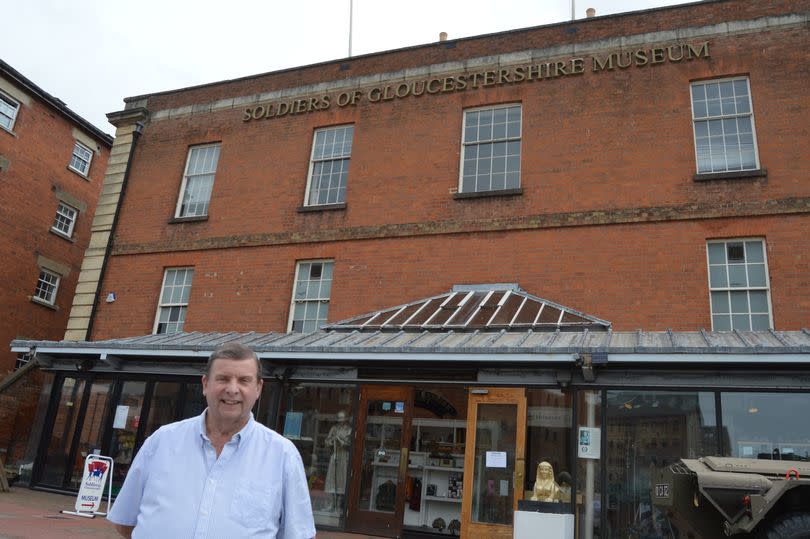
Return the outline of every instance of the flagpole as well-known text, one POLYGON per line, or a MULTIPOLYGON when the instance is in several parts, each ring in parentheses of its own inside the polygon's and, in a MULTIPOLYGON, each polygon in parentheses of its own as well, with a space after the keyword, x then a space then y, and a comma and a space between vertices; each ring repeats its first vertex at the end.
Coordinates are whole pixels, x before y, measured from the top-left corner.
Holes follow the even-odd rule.
POLYGON ((571 0, 571 20, 574 21, 575 19, 575 0, 571 0))
POLYGON ((352 37, 353 15, 353 0, 349 0, 349 28, 348 51, 348 57, 352 57, 352 37))

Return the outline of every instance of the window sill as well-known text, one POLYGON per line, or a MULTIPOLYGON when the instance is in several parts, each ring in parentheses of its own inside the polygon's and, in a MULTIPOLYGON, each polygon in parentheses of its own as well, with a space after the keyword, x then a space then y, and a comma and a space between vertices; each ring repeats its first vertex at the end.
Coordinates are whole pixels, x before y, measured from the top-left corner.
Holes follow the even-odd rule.
POLYGON ((174 217, 169 220, 169 224, 174 224, 192 222, 202 222, 208 220, 208 215, 201 216, 179 217, 174 217))
POLYGON ((463 199, 476 198, 499 197, 519 196, 523 194, 523 188, 516 188, 514 189, 508 189, 488 191, 462 193, 458 192, 453 194, 453 198, 457 200, 463 199))
POLYGON ((331 211, 344 210, 348 207, 346 203, 338 203, 334 204, 328 204, 308 206, 302 206, 296 209, 300 213, 305 213, 327 211, 331 211))
POLYGON ((90 182, 90 178, 85 174, 73 168, 68 165, 66 168, 71 172, 79 176, 85 180, 90 182))
POLYGON ((63 239, 72 243, 76 243, 76 239, 61 232, 53 228, 52 227, 49 231, 49 232, 63 239))
POLYGON ((740 179, 764 177, 767 177, 767 169, 757 169, 755 170, 736 171, 717 173, 699 173, 694 175, 693 180, 697 182, 717 180, 740 179))
POLYGON ((0 131, 3 131, 7 133, 16 138, 18 138, 18 135, 14 131, 3 126, 0 126, 0 131))
POLYGON ((60 309, 57 305, 49 303, 35 296, 28 296, 28 298, 31 302, 52 310, 57 311, 60 309))

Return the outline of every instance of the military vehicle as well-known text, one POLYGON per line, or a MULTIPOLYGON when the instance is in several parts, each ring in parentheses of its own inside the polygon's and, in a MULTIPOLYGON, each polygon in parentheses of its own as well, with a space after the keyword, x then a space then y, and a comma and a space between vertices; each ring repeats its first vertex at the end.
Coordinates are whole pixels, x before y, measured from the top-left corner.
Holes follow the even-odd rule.
POLYGON ((696 459, 686 459, 656 471, 652 478, 652 503, 666 514, 679 539, 712 539, 730 536, 739 538, 752 537, 759 539, 810 539, 810 462, 791 460, 772 460, 718 457, 704 457, 696 459))

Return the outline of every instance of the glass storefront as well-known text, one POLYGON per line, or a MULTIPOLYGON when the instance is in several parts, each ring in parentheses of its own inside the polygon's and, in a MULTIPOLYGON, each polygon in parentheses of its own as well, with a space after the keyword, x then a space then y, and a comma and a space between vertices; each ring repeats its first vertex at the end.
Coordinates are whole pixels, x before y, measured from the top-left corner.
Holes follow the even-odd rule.
POLYGON ((82 477, 85 458, 93 452, 110 456, 114 459, 113 492, 118 492, 134 455, 146 437, 162 425, 201 413, 205 406, 200 383, 196 381, 184 381, 116 380, 92 376, 48 375, 54 380, 50 396, 50 405, 47 398, 38 415, 44 434, 31 437, 33 443, 40 442, 39 456, 34 458, 35 449, 30 450, 32 460, 38 458, 33 483, 39 485, 77 491, 82 477), (146 422, 142 420, 144 412, 149 414, 146 422))
POLYGON ((810 408, 810 395, 798 393, 749 393, 723 392, 721 396, 724 456, 747 458, 810 461, 810 416, 807 412, 810 408))
POLYGON ((677 537, 663 511, 651 505, 650 482, 652 470, 677 462, 680 458, 693 458, 717 454, 715 393, 711 392, 628 391, 607 391, 607 455, 604 464, 607 468, 607 505, 602 508, 606 513, 608 537, 645 539, 677 537))
MULTIPOLYGON (((293 383, 285 386, 266 383, 256 419, 275 428, 294 443, 303 457, 316 522, 318 526, 355 531, 381 525, 452 534, 459 530, 464 487, 471 489, 470 519, 474 525, 511 525, 515 497, 532 498, 538 463, 549 463, 559 489, 557 501, 570 504, 578 538, 674 538, 678 535, 665 516, 650 503, 651 472, 681 459, 715 455, 761 459, 810 460, 810 415, 794 412, 810 408, 809 393, 615 389, 511 388, 525 395, 525 439, 514 404, 480 401, 469 419, 468 407, 473 394, 467 386, 293 383), (468 419, 475 428, 472 468, 465 469, 468 419), (583 436, 593 436, 590 453, 582 453, 583 436), (505 455, 503 467, 484 464, 499 455, 505 455), (511 489, 522 459, 526 474, 511 489), (357 431, 361 445, 353 448, 357 431)), ((34 484, 76 490, 86 455, 97 451, 113 457, 116 464, 115 486, 120 485, 133 456, 145 438, 164 424, 199 414, 206 406, 199 381, 188 379, 116 379, 76 374, 47 375, 52 388, 49 404, 39 404, 42 431, 34 484)))
POLYGON ((60 397, 57 403, 56 415, 53 420, 43 458, 43 471, 40 482, 46 485, 61 487, 65 481, 65 476, 69 468, 72 469, 70 459, 76 427, 80 417, 79 410, 83 396, 86 380, 73 377, 66 377, 62 379, 60 397))
POLYGON ((77 452, 73 462, 73 467, 67 488, 75 489, 79 488, 83 473, 83 466, 85 458, 90 454, 97 454, 101 452, 103 441, 103 428, 107 421, 109 396, 111 392, 113 383, 109 381, 96 381, 91 384, 80 437, 77 452))
POLYGON ((345 512, 345 496, 349 472, 351 444, 353 440, 353 405, 357 394, 355 385, 347 386, 316 384, 298 384, 288 388, 282 403, 278 430, 295 444, 301 453, 307 476, 316 524, 334 527, 340 526, 345 512))

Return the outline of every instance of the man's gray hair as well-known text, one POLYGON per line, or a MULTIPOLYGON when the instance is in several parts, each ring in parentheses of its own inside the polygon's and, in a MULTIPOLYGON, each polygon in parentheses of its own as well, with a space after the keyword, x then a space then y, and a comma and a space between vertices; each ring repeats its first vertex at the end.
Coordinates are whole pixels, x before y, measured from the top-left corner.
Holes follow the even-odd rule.
POLYGON ((254 359, 257 367, 257 380, 261 378, 261 364, 257 355, 252 349, 245 345, 238 342, 228 342, 217 347, 209 357, 205 371, 206 376, 210 374, 212 364, 217 359, 224 359, 241 360, 254 359))

